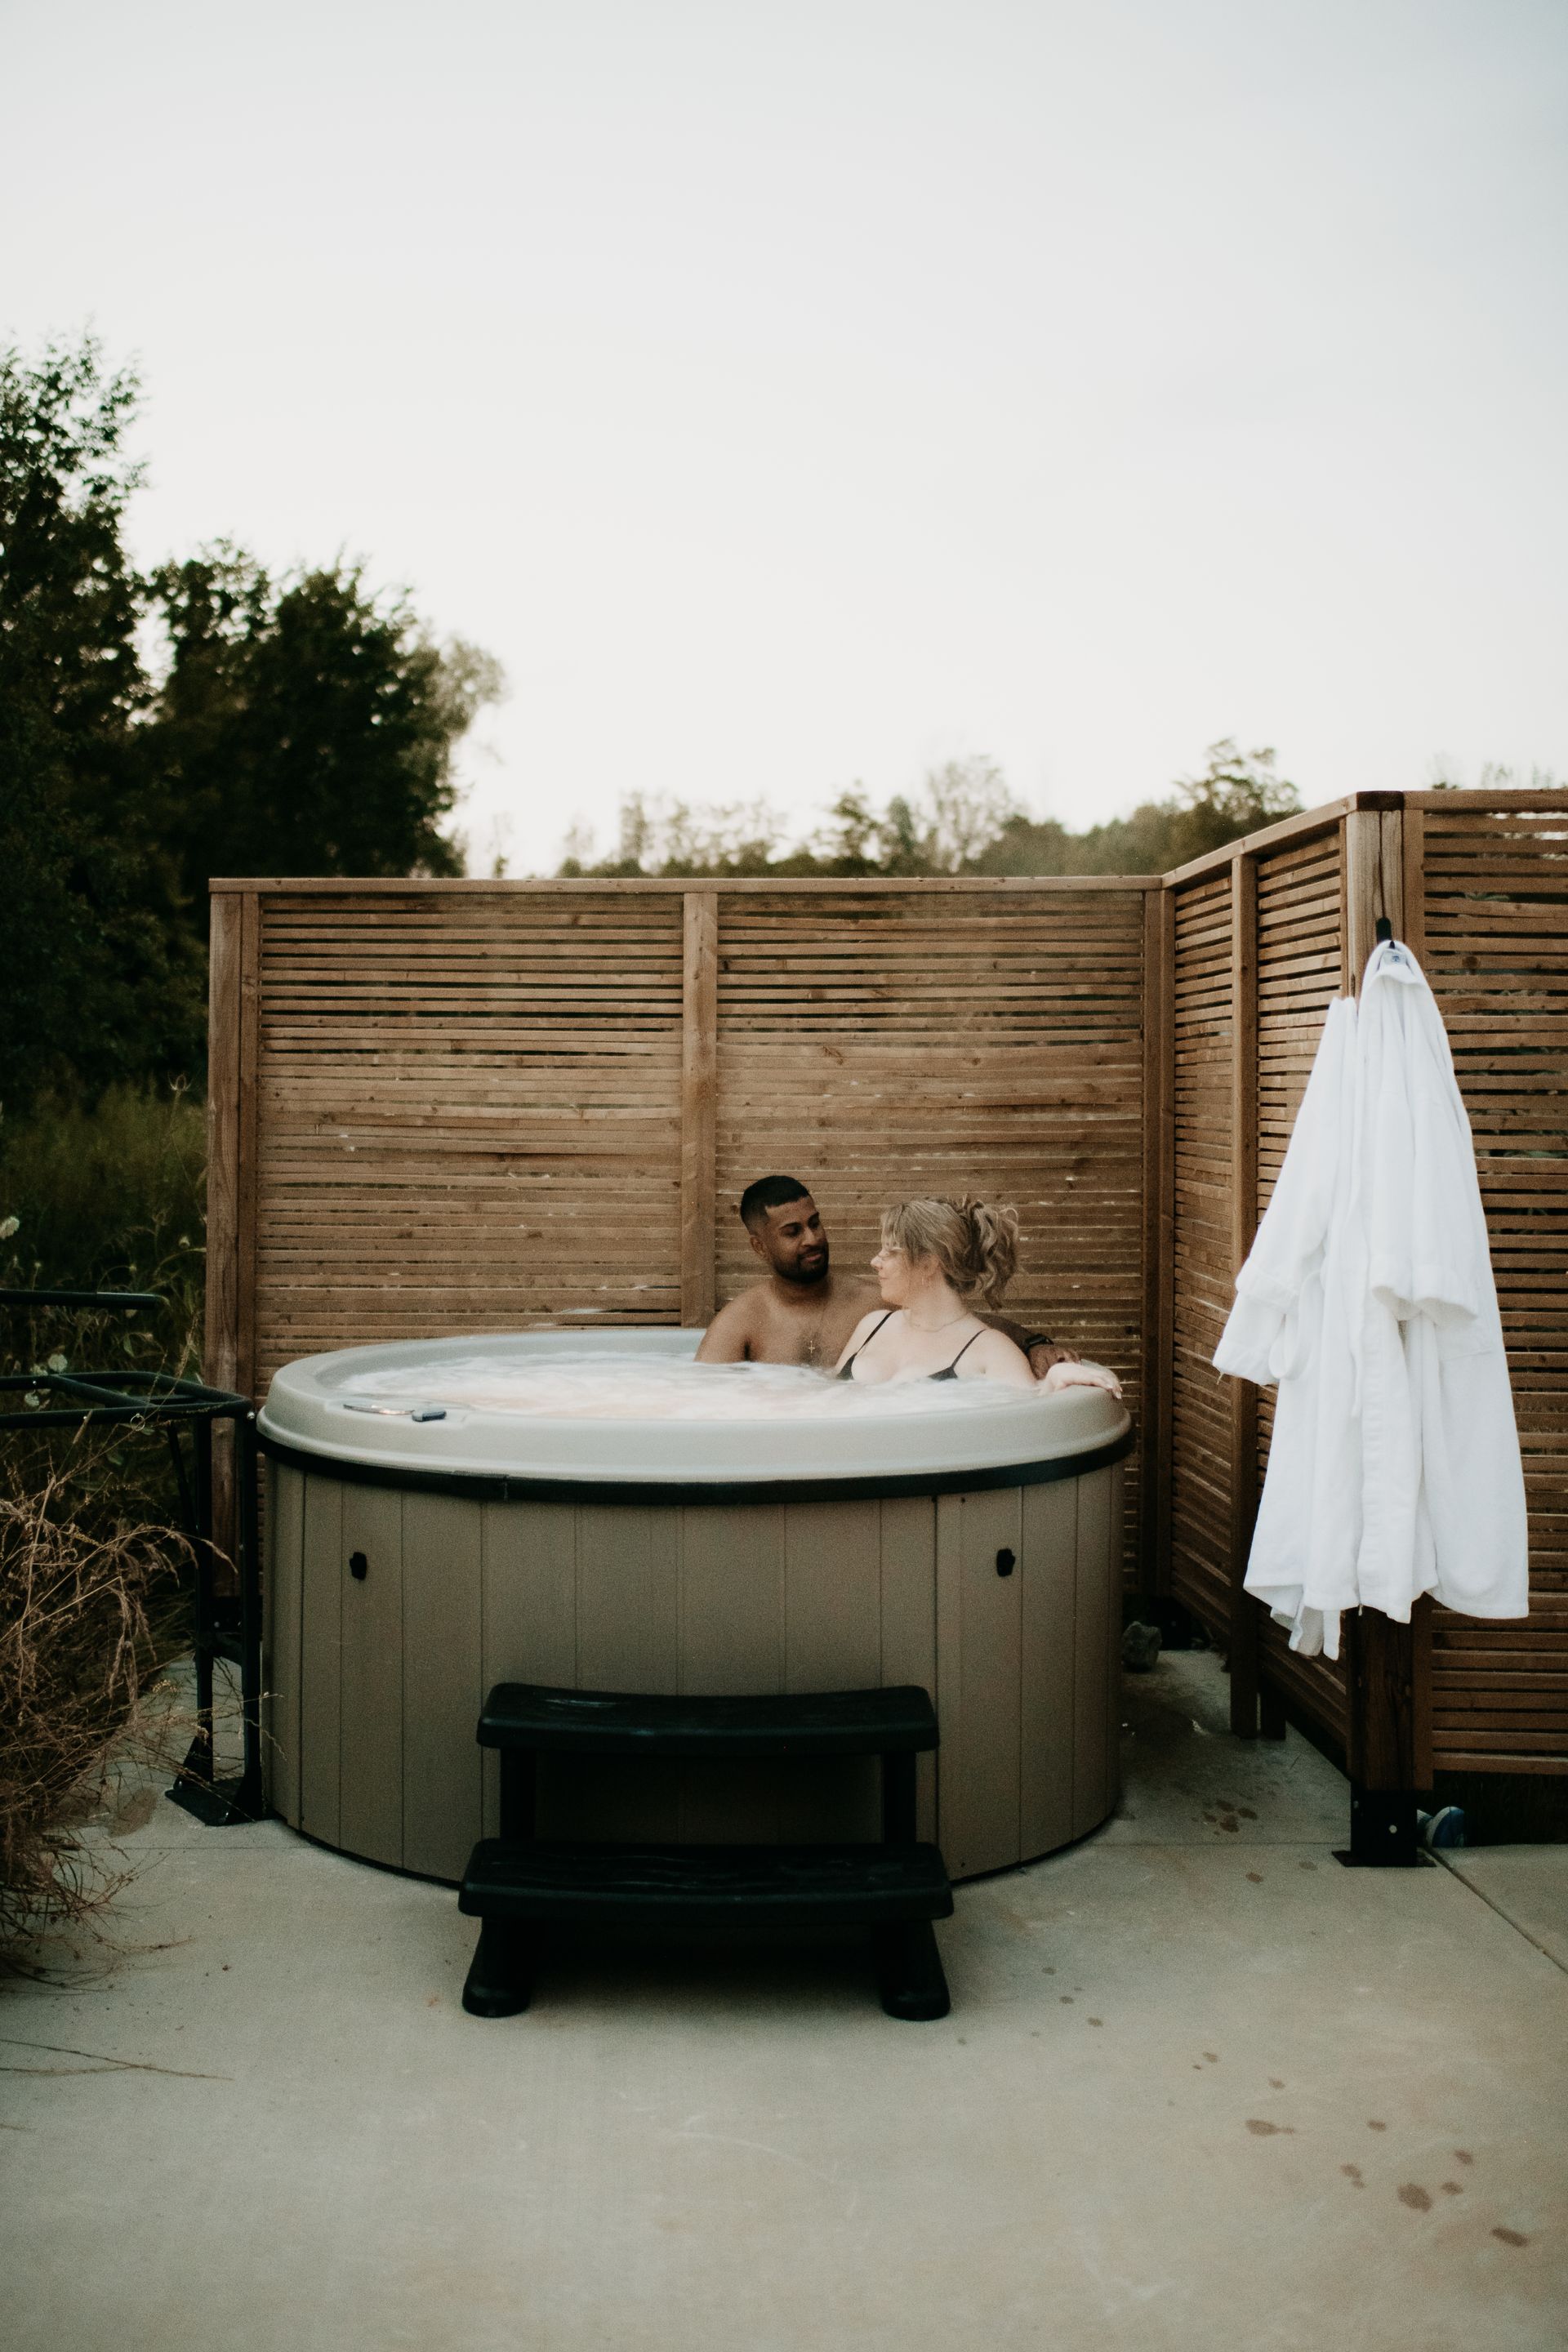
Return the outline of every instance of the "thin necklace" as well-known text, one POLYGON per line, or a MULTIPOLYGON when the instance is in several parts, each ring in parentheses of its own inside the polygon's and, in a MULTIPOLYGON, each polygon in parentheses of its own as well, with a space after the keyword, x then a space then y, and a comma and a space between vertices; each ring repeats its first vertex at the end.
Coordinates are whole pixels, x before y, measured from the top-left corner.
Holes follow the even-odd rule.
POLYGON ((959 1315, 937 1326, 922 1326, 916 1322, 908 1308, 904 1308, 906 1318, 912 1328, 932 1336, 955 1326, 959 1322, 970 1318, 970 1309, 962 1309, 959 1315))
POLYGON ((816 1322, 805 1340, 801 1360, 807 1368, 816 1365, 820 1359, 820 1343, 829 1300, 825 1298, 819 1309, 816 1322))

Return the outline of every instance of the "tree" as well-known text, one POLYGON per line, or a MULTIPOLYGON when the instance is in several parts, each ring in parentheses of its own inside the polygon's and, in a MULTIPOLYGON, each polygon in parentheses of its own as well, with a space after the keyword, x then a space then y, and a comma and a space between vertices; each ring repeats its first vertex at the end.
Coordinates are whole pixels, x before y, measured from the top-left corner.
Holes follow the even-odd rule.
POLYGON ((136 640, 142 594, 121 537, 125 507, 142 475, 123 448, 139 391, 132 371, 108 372, 98 340, 89 335, 74 346, 50 344, 31 362, 13 345, 0 352, 0 827, 7 998, 0 1028, 0 1098, 12 1112, 73 1076, 95 1087, 118 1076, 187 1068, 197 1054, 202 1025, 200 965, 178 923, 178 874, 161 840, 159 797, 147 771, 138 723, 149 693, 136 640))
POLYGON ((125 446, 140 393, 133 371, 110 372, 91 335, 26 359, 16 347, 0 348, 0 850, 6 994, 0 1027, 0 1100, 13 1113, 55 1086, 98 1089, 112 1078, 201 1073, 208 875, 216 872, 387 874, 461 872, 462 845, 443 829, 458 801, 454 751, 479 709, 503 690, 493 658, 459 640, 438 647, 404 598, 372 593, 359 568, 340 563, 274 583, 250 557, 226 543, 143 581, 129 560, 121 537, 125 510, 142 476, 125 446), (155 685, 142 661, 139 632, 151 610, 164 622, 168 659, 155 685))
POLYGON ((634 792, 620 804, 617 854, 595 862, 591 834, 579 827, 569 836, 561 875, 695 877, 708 875, 845 876, 869 874, 923 876, 972 870, 974 859, 1016 811, 997 765, 983 755, 929 771, 916 799, 896 794, 878 815, 858 782, 840 793, 814 839, 780 851, 783 820, 763 802, 694 808, 681 802, 662 809, 634 792))
POLYGON ((1209 746, 1206 766, 1200 775, 1179 780, 1171 797, 1142 803, 1129 814, 1074 835, 1053 820, 1036 821, 1020 814, 1009 818, 974 862, 972 870, 994 874, 1163 873, 1300 809, 1297 787, 1275 773, 1275 751, 1267 748, 1243 753, 1230 738, 1209 746))
POLYGON ((781 819, 763 802, 696 807, 680 801, 660 805, 637 791, 624 797, 618 812, 616 853, 596 861, 591 827, 575 826, 568 836, 561 874, 566 877, 592 875, 631 877, 650 874, 671 877, 753 875, 789 869, 774 863, 781 838, 781 819))
POLYGON ((1160 874, 1300 808, 1297 788, 1276 773, 1272 749, 1242 752, 1231 738, 1211 744, 1203 773, 1179 781, 1171 797, 1142 803, 1130 814, 1075 835, 1055 819, 1031 818, 1016 802, 997 764, 982 754, 929 770, 916 796, 893 795, 879 814, 858 782, 839 793, 814 838, 777 855, 783 827, 775 814, 759 807, 692 809, 681 803, 663 814, 635 793, 622 803, 618 856, 595 863, 591 838, 581 831, 571 836, 562 875, 747 874, 859 876, 1160 874))
POLYGON ((155 573, 151 591, 167 629, 170 662, 148 728, 152 758, 170 788, 170 831, 193 919, 205 923, 207 877, 215 874, 459 874, 462 847, 440 829, 458 801, 453 753, 480 709, 505 690, 499 663, 464 641, 435 646, 405 599, 370 593, 359 566, 311 570, 279 586, 247 553, 223 541, 196 557, 155 573))
POLYGON ((1209 747, 1207 766, 1199 777, 1181 780, 1176 790, 1189 825, 1187 856, 1194 856, 1300 812, 1301 803, 1296 786, 1275 772, 1276 753, 1272 747, 1242 753, 1233 739, 1223 739, 1209 747))
POLYGON ((949 761, 926 774, 923 788, 923 824, 919 830, 920 847, 931 871, 953 874, 968 871, 1012 818, 1020 813, 999 767, 985 756, 949 761))

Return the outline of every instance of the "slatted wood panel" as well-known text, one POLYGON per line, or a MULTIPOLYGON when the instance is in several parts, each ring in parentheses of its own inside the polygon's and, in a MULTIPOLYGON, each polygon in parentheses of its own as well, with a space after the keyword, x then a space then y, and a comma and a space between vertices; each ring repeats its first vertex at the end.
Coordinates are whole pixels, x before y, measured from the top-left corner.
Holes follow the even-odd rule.
MULTIPOLYGON (((1414 1678, 1417 1770, 1568 1773, 1568 795, 1371 795, 1299 819, 1172 877, 1175 1084, 1170 1203, 1174 1235, 1172 1322, 1173 1412, 1167 1470, 1173 1591, 1223 1635, 1231 1631, 1227 1588, 1240 1558, 1227 1548, 1226 1430, 1208 1360, 1232 1292, 1225 1244, 1238 1159, 1225 1081, 1234 1068, 1230 866, 1239 855, 1257 876, 1256 1206, 1260 1214, 1272 1191, 1331 996, 1353 985, 1376 913, 1389 910, 1424 962, 1443 1011, 1475 1137, 1525 1460, 1531 1531, 1531 1615, 1517 1628, 1419 1611, 1407 1673, 1414 1678), (1346 867, 1346 829, 1359 829, 1356 873, 1346 867)), ((1300 1716, 1353 1752, 1370 1753, 1376 1725, 1351 1722, 1342 1670, 1290 1657, 1282 1630, 1264 1629, 1262 1675, 1300 1716)), ((1273 1396, 1259 1397, 1258 1468, 1266 1466, 1273 1396)))
POLYGON ((341 894, 261 894, 255 1235, 257 1339, 248 1380, 260 1390, 282 1360, 339 1345, 555 1321, 668 1323, 679 1319, 682 963, 682 903, 679 895, 360 892, 346 885, 341 894))
POLYGON ((1220 1638, 1228 1639, 1231 1606, 1230 1399, 1211 1361, 1233 1295, 1232 1184, 1232 976, 1231 877, 1227 866, 1176 889, 1173 929, 1173 1139, 1171 1192, 1174 1273, 1171 1344, 1170 1590, 1220 1638))
POLYGON ((1437 1611, 1432 1626, 1433 1759, 1438 1769, 1568 1773, 1568 806, 1479 808, 1469 794, 1425 796, 1405 820, 1421 830, 1419 856, 1406 860, 1421 876, 1424 961, 1444 1014, 1476 1144, 1526 1472, 1531 1544, 1531 1615, 1523 1625, 1487 1625, 1437 1611))
MULTIPOLYGON (((1337 822, 1324 833, 1258 858, 1258 1074, 1257 1215, 1260 1218, 1271 1197, 1318 1045, 1329 1003, 1342 989, 1344 851, 1342 829, 1337 822)), ((1347 1736, 1343 1663, 1303 1659, 1289 1651, 1288 1632, 1265 1619, 1261 1631, 1261 1668, 1288 1701, 1342 1745, 1347 1736)), ((1268 1387, 1258 1391, 1258 1479, 1266 1471, 1276 1391, 1268 1387)))
POLYGON ((1161 1060, 1147 1045, 1146 882, 839 886, 325 884, 219 886, 232 984, 215 997, 215 1350, 230 1349, 239 1381, 259 1393, 282 1360, 354 1342, 561 1323, 693 1322, 754 1273, 733 1208, 743 1183, 777 1164, 802 1170, 822 1190, 843 1264, 868 1257, 884 1202, 910 1192, 970 1188, 1017 1202, 1026 1226, 1024 1262, 1010 1304, 1118 1369, 1140 1413, 1156 1224, 1150 1213, 1143 1095, 1161 1060))
MULTIPOLYGON (((1023 1223, 1023 1253, 1007 1307, 1117 1369, 1140 1426, 1143 1376, 1144 1184, 1143 889, 931 897, 917 889, 805 899, 760 891, 718 900, 717 1161, 719 1297, 725 1299, 756 1276, 736 1211, 740 1193, 754 1177, 777 1171, 797 1175, 815 1190, 841 1265, 863 1267, 877 1245, 879 1211, 900 1197, 971 1191, 1016 1204, 1023 1223)), ((1129 1558, 1136 1549, 1137 1477, 1127 1480, 1129 1558)))

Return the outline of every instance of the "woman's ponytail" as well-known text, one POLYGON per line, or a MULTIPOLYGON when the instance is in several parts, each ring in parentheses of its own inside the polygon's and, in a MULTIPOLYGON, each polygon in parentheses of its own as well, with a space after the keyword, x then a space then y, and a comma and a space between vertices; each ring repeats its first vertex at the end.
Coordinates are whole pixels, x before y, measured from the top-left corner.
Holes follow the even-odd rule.
POLYGON ((1016 1272, 1019 1234, 1019 1218, 1013 1207, 968 1198, 959 1204, 968 1220, 972 1235, 973 1290, 988 1307, 996 1306, 1016 1272))
POLYGON ((930 1198, 903 1202, 883 1214, 883 1241, 904 1251, 911 1258, 934 1256, 945 1279, 961 1297, 994 1309, 1016 1272, 1020 1223, 1015 1208, 966 1196, 962 1199, 930 1198))

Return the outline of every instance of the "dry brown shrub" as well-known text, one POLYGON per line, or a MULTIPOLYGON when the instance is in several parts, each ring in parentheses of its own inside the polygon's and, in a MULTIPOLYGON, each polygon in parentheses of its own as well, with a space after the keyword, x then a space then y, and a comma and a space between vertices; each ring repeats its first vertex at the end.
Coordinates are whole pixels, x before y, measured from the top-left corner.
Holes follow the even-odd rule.
POLYGON ((111 1846, 82 1834, 120 1766, 154 1734, 146 1705, 162 1662, 179 1643, 171 1634, 188 1540, 173 1528, 124 1522, 95 1503, 101 1491, 91 1455, 75 1446, 62 1463, 41 1443, 6 1448, 0 1471, 0 1961, 21 1967, 40 1936, 87 1922, 126 1880, 121 1858, 111 1846))

